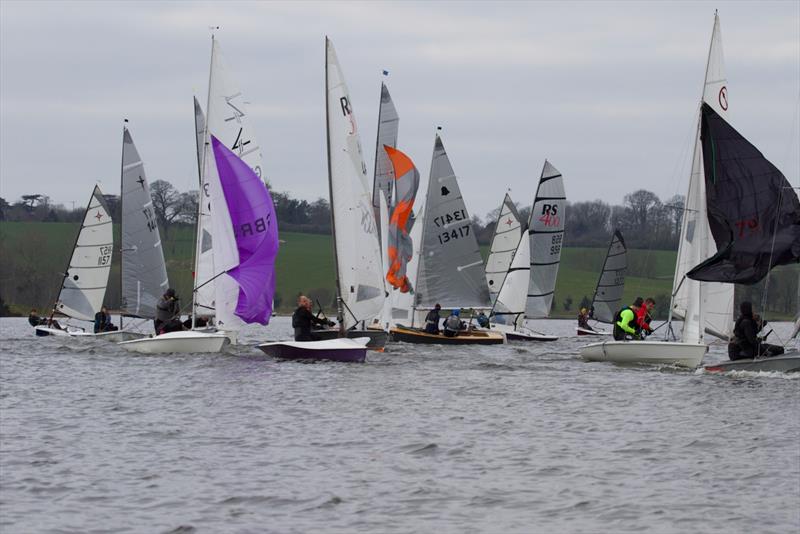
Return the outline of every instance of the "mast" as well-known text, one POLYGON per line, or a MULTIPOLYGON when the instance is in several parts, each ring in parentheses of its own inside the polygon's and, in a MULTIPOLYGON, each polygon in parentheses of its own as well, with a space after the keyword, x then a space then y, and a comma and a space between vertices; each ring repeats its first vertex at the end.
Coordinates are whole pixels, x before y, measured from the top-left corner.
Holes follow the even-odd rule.
MULTIPOLYGON (((120 216, 120 246, 119 250, 120 262, 119 274, 120 288, 120 331, 123 330, 123 319, 124 315, 122 311, 123 287, 123 265, 122 256, 124 253, 122 241, 124 217, 120 216)), ((120 210, 121 215, 124 209, 123 200, 123 190, 124 186, 123 182, 124 164, 124 155, 125 149, 124 136, 128 119, 124 119, 123 130, 123 140, 121 152, 120 169, 120 198, 119 202, 120 210)))
POLYGON ((342 302, 342 293, 340 285, 339 264, 336 246, 336 237, 334 207, 334 201, 332 179, 331 156, 330 123, 329 94, 329 82, 328 61, 329 39, 326 35, 325 40, 325 95, 326 123, 326 132, 327 158, 328 176, 331 222, 332 241, 334 256, 335 279, 336 289, 337 313, 337 320, 341 337, 345 336, 343 307, 342 302))
MULTIPOLYGON (((387 229, 382 228, 382 223, 380 211, 380 205, 374 207, 374 200, 376 195, 379 194, 379 187, 377 179, 378 167, 379 162, 381 114, 383 109, 382 102, 382 97, 385 85, 383 81, 381 83, 381 92, 379 98, 379 111, 376 132, 376 142, 373 175, 373 207, 375 211, 379 239, 381 239, 382 235, 387 229)), ((387 207, 390 206, 390 199, 386 197, 387 207)), ((326 73, 327 71, 327 60, 326 62, 326 73)), ((326 106, 327 104, 327 93, 326 95, 326 106)))
MULTIPOLYGON (((202 168, 198 170, 200 182, 200 187, 198 193, 198 214, 196 228, 196 234, 194 260, 192 312, 191 317, 191 328, 194 329, 196 325, 197 305, 197 274, 199 270, 199 261, 202 248, 202 230, 201 226, 203 194, 204 190, 204 175, 203 171, 207 154, 208 140, 208 116, 206 118, 203 137, 204 141, 202 163, 202 168)), ((215 36, 212 29, 212 36, 211 57, 209 71, 209 77, 206 112, 208 112, 210 103, 211 93, 211 84, 213 73, 215 42, 215 36)), ((197 129, 195 126, 195 138, 197 138, 197 129)))

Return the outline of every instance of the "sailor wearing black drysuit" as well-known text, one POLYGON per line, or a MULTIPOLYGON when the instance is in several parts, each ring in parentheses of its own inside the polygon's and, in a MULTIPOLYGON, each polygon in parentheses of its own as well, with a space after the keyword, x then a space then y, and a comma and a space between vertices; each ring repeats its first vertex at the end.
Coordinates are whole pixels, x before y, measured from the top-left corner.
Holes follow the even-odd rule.
POLYGON ((425 318, 425 332, 431 334, 439 334, 439 330, 440 314, 441 306, 437 303, 433 309, 429 311, 425 318))
POLYGON ((740 316, 736 321, 734 327, 734 335, 728 346, 729 360, 752 359, 758 356, 763 357, 777 356, 784 353, 783 347, 776 345, 765 343, 756 335, 767 322, 761 323, 757 320, 752 311, 752 304, 747 301, 741 303, 740 308, 740 316))
POLYGON ((294 312, 292 318, 292 325, 294 329, 294 333, 295 341, 314 341, 320 339, 312 333, 312 325, 327 326, 333 326, 335 323, 326 319, 322 319, 313 315, 310 309, 311 303, 307 298, 301 297, 299 302, 299 306, 294 312))
POLYGON ((183 326, 180 320, 180 307, 179 300, 174 289, 170 287, 156 304, 156 317, 154 321, 154 327, 157 335, 163 333, 183 330, 183 326))

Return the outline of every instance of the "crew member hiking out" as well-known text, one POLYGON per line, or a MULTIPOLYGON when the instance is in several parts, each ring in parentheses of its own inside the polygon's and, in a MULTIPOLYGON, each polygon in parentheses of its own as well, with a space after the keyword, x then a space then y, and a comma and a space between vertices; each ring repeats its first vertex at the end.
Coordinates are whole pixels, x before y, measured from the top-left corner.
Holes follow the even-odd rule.
POLYGON ((431 334, 439 334, 439 330, 440 314, 441 306, 437 303, 433 309, 429 311, 425 318, 425 332, 431 334))
POLYGON ((782 346, 765 343, 764 338, 758 337, 758 333, 766 323, 757 316, 753 314, 751 302, 745 301, 740 304, 740 315, 735 323, 733 332, 734 336, 728 344, 729 360, 750 359, 758 357, 766 357, 775 356, 785 353, 782 346))
POLYGON ((307 297, 301 295, 298 299, 298 307, 294 312, 292 318, 292 326, 294 329, 294 335, 295 341, 314 341, 320 339, 312 333, 312 325, 327 326, 334 326, 336 322, 314 316, 312 312, 312 301, 307 297))
POLYGON ((637 297, 633 304, 625 307, 616 313, 614 319, 613 336, 615 340, 640 339, 640 331, 636 319, 638 310, 643 306, 643 298, 637 297))

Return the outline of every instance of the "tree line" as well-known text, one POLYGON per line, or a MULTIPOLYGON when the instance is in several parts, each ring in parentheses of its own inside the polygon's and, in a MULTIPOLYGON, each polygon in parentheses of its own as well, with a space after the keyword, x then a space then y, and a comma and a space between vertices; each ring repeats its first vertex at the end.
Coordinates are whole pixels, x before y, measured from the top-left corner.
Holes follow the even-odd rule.
MULTIPOLYGON (((684 203, 684 197, 677 195, 663 201, 652 191, 639 190, 625 196, 621 204, 610 204, 601 200, 567 203, 565 218, 565 241, 570 246, 606 247, 613 229, 621 229, 628 247, 667 250, 676 250, 679 237, 684 203)), ((292 197, 289 192, 271 192, 281 230, 329 235, 331 231, 330 204, 322 197, 310 202, 292 197)), ((160 227, 166 236, 175 225, 195 225, 197 218, 198 190, 180 192, 166 180, 155 180, 150 186, 154 209, 160 227)), ((26 194, 12 204, 0 197, 0 221, 57 222, 80 222, 84 212, 84 207, 68 208, 61 204, 54 204, 48 196, 40 194, 26 194)), ((472 222, 479 244, 485 245, 490 243, 500 208, 488 212, 483 218, 473 214, 472 222)), ((119 196, 104 195, 114 220, 120 221, 119 196)), ((529 217, 530 207, 519 205, 519 211, 524 221, 529 217)))

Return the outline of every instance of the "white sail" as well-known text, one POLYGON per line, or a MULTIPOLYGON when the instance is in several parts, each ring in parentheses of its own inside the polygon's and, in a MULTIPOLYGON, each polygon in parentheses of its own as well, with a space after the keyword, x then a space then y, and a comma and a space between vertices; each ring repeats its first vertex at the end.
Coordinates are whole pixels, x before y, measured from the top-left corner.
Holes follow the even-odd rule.
POLYGON ((348 90, 332 42, 326 38, 326 102, 330 198, 339 296, 344 308, 341 319, 346 329, 361 321, 368 321, 380 315, 385 297, 380 246, 358 128, 348 90))
POLYGON ((417 278, 415 282, 415 306, 421 308, 430 308, 438 303, 444 308, 491 308, 483 262, 469 215, 459 188, 458 182, 440 137, 436 135, 424 213, 422 237, 422 249, 419 257, 417 278))
POLYGON ((528 223, 528 234, 530 242, 531 259, 530 264, 530 283, 528 289, 526 309, 526 317, 531 319, 547 317, 551 309, 563 242, 566 200, 561 173, 547 161, 545 161, 528 223))
POLYGON ((64 276, 55 309, 59 313, 78 319, 93 321, 96 313, 100 311, 105 296, 111 265, 113 246, 112 220, 107 206, 99 187, 95 186, 83 219, 81 227, 67 268, 64 276))
POLYGON ((527 293, 530 277, 530 261, 531 257, 530 248, 530 240, 527 235, 520 235, 517 246, 514 251, 513 258, 495 302, 493 310, 493 322, 514 326, 516 330, 522 326, 526 309, 527 293))
MULTIPOLYGON (((264 176, 261 151, 249 122, 246 102, 242 91, 229 72, 218 41, 215 37, 212 41, 212 49, 207 110, 207 132, 205 136, 201 198, 210 195, 213 262, 213 272, 210 278, 195 277, 197 286, 213 279, 214 299, 212 305, 216 312, 217 325, 227 330, 238 330, 246 323, 234 314, 239 296, 239 284, 225 272, 237 266, 239 258, 229 212, 221 189, 215 161, 209 142, 211 134, 215 137, 250 167, 263 180, 264 176)), ((202 235, 198 240, 202 249, 202 235)), ((203 314, 202 307, 197 314, 203 314)))
POLYGON ((129 130, 125 127, 123 134, 121 185, 121 312, 126 315, 154 319, 156 315, 156 304, 168 287, 168 280, 159 230, 147 179, 143 163, 130 134, 129 130))
POLYGON ((193 311, 194 315, 212 317, 215 313, 214 305, 215 295, 212 228, 211 213, 211 196, 209 188, 203 180, 204 164, 206 144, 206 118, 196 98, 194 99, 195 121, 199 179, 198 214, 196 236, 194 280, 193 311))
POLYGON ((627 253, 625 243, 620 232, 616 230, 613 234, 596 288, 593 297, 591 306, 593 311, 592 318, 598 321, 612 324, 614 316, 619 309, 623 295, 627 265, 627 253))
MULTIPOLYGON (((395 294, 400 292, 394 289, 384 278, 384 284, 385 290, 390 296, 384 300, 383 308, 380 319, 380 323, 383 328, 387 328, 391 323, 392 306, 395 294)), ((385 195, 379 195, 378 199, 379 203, 379 218, 381 227, 385 229, 388 228, 389 220, 389 209, 385 195)), ((385 231, 380 235, 383 267, 382 273, 387 273, 390 263, 388 253, 388 242, 389 232, 385 231)))
MULTIPOLYGON (((702 320, 704 331, 726 340, 732 331, 734 284, 699 282, 685 278, 686 272, 717 252, 716 245, 708 226, 702 146, 699 135, 699 115, 693 154, 692 167, 685 206, 673 285, 673 300, 672 315, 684 319, 684 341, 697 342, 703 338, 702 333, 690 322, 702 320)), ((728 98, 718 17, 715 13, 714 27, 710 45, 703 91, 703 101, 710 105, 724 119, 728 119, 728 98)))
POLYGON ((506 194, 500 208, 490 247, 489 255, 486 262, 486 276, 491 300, 493 304, 496 299, 512 261, 516 249, 522 234, 522 222, 516 208, 508 194, 506 194))

